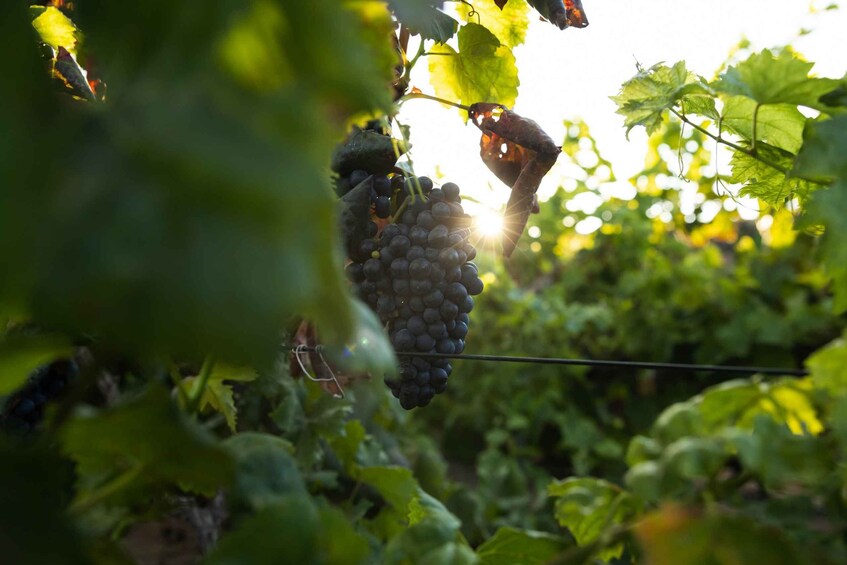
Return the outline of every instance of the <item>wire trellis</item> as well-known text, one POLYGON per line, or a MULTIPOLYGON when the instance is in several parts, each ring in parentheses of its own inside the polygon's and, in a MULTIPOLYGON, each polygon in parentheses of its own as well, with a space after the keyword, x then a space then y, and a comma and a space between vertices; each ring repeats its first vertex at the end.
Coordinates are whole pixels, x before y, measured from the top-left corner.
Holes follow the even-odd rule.
MULTIPOLYGON (((775 367, 698 364, 603 360, 544 357, 473 354, 452 354, 409 352, 399 352, 397 356, 436 358, 456 360, 557 365, 573 366, 612 367, 624 368, 710 372, 796 376, 806 376, 810 373, 804 369, 775 367)), ((311 347, 299 346, 290 350, 311 351, 321 352, 322 346, 311 347)))

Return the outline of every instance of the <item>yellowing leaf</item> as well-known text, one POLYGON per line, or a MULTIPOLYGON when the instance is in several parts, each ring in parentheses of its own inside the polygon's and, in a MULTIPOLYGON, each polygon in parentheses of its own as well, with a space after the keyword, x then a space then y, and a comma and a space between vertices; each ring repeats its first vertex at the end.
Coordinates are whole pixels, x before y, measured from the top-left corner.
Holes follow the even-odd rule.
POLYGON ((31 23, 43 41, 55 50, 62 46, 72 54, 76 54, 79 40, 81 35, 73 22, 58 9, 51 6, 46 8, 32 7, 32 13, 39 13, 31 23))
POLYGON ((524 43, 529 21, 528 13, 529 7, 525 0, 509 0, 501 10, 494 2, 476 2, 473 7, 463 4, 459 4, 458 9, 459 14, 468 22, 477 22, 484 26, 495 35, 502 44, 512 48, 524 43))
POLYGON ((430 80, 437 96, 469 105, 478 102, 496 102, 511 107, 516 100, 519 81, 514 56, 509 48, 501 43, 489 30, 479 24, 468 23, 458 31, 458 52, 448 45, 437 45, 430 50, 429 64, 430 80))

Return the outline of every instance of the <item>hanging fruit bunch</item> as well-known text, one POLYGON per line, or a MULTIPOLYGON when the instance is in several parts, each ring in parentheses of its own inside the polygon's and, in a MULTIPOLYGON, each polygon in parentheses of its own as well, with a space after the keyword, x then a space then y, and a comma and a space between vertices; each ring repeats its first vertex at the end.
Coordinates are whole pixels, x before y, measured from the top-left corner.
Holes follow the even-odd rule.
POLYGON ((346 268, 354 293, 372 308, 384 324, 400 360, 399 378, 386 382, 405 409, 427 405, 435 395, 444 391, 453 366, 448 358, 402 355, 406 353, 457 355, 464 350, 474 298, 484 290, 474 260, 477 251, 469 241, 471 217, 463 210, 459 186, 448 182, 437 188, 429 177, 408 175, 394 166, 405 148, 402 143, 374 128, 355 130, 339 148, 333 161, 337 191, 343 202, 341 222, 350 261, 346 268))

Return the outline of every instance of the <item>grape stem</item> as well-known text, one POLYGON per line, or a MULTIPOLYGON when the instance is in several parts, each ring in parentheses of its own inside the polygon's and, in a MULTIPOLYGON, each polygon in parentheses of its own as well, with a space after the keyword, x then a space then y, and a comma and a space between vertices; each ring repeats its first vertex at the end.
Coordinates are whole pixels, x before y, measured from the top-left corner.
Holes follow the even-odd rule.
POLYGON ((435 101, 447 105, 452 106, 465 111, 470 111, 470 107, 455 102, 420 92, 413 92, 402 97, 401 102, 404 102, 411 99, 425 99, 435 101))

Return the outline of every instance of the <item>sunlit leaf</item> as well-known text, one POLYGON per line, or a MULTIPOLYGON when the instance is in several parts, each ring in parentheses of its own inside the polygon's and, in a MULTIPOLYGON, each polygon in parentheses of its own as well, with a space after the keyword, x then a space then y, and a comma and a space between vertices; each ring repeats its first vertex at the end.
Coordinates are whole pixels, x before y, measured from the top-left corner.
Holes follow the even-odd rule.
POLYGON ((623 84, 620 94, 611 98, 618 106, 617 112, 625 117, 625 125, 627 133, 637 125, 645 125, 648 135, 652 133, 662 124, 662 117, 667 109, 673 107, 680 98, 690 94, 708 94, 710 91, 705 83, 698 77, 687 70, 684 62, 680 61, 670 67, 663 64, 658 64, 648 69, 640 70, 638 74, 623 84))
POLYGON ((826 111, 826 106, 819 101, 820 97, 835 88, 839 81, 831 79, 812 78, 808 76, 814 65, 801 59, 798 55, 789 49, 784 49, 776 54, 766 49, 760 52, 752 54, 748 59, 728 68, 713 85, 715 89, 728 94, 745 96, 761 104, 785 104, 802 105, 826 111))
POLYGON ((778 104, 762 105, 756 112, 756 102, 744 96, 732 96, 724 102, 722 114, 722 125, 747 140, 752 141, 754 129, 754 117, 755 121, 756 142, 763 141, 771 145, 794 154, 798 152, 802 144, 803 134, 806 118, 799 112, 795 106, 787 104, 778 104))
POLYGON ((57 51, 60 46, 75 55, 81 38, 81 34, 72 21, 60 10, 51 6, 33 6, 29 9, 34 16, 32 24, 42 41, 57 51))
POLYGON ((501 44, 513 48, 524 43, 529 22, 529 7, 526 0, 510 0, 502 8, 493 2, 478 2, 474 3, 472 16, 470 6, 463 4, 458 4, 458 12, 466 22, 476 22, 484 26, 497 37, 501 44))
POLYGON ((468 105, 479 101, 496 102, 510 107, 515 102, 519 81, 514 57, 509 48, 501 43, 488 29, 475 23, 468 23, 461 27, 458 33, 458 51, 447 45, 434 46, 429 57, 430 80, 437 96, 468 105))

